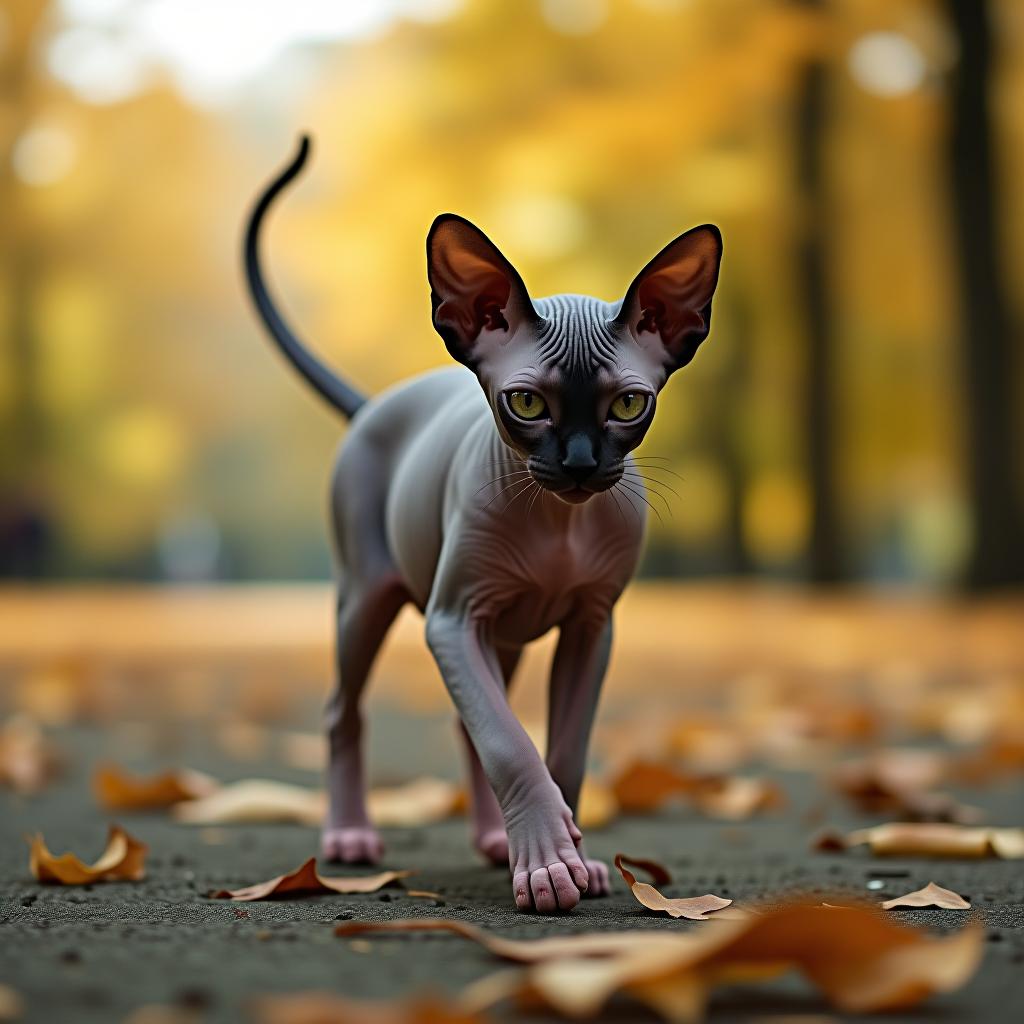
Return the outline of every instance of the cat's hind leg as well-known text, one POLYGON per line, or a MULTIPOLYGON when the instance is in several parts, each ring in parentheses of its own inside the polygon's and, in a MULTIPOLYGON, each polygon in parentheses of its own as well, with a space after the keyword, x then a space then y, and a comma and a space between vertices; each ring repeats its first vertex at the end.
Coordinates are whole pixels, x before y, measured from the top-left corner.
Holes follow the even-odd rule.
POLYGON ((326 719, 329 761, 327 771, 328 809, 322 836, 322 852, 328 860, 352 863, 379 861, 383 851, 382 843, 368 816, 365 791, 362 698, 373 662, 398 612, 409 599, 407 588, 391 557, 385 533, 386 484, 378 471, 378 455, 352 436, 336 464, 333 484, 332 503, 339 582, 336 612, 336 685, 327 706, 326 719))
POLYGON ((383 851, 383 845, 368 816, 365 795, 362 696, 372 664, 391 624, 407 598, 405 588, 396 577, 385 577, 371 582, 346 582, 340 589, 337 611, 336 687, 327 707, 327 729, 329 754, 328 781, 329 808, 322 839, 323 854, 329 860, 354 863, 379 861, 383 851))

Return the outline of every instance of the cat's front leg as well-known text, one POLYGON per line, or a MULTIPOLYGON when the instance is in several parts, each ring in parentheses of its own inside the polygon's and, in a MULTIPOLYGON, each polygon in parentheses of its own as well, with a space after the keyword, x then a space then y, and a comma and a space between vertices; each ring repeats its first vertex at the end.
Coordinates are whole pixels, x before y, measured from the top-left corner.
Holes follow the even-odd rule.
POLYGON ((489 636, 488 623, 461 609, 429 607, 426 622, 427 641, 503 812, 509 845, 509 860, 516 906, 523 911, 533 907, 544 913, 572 909, 590 884, 587 869, 576 848, 582 838, 569 807, 507 701, 497 654, 489 636))
MULTIPOLYGON (((611 614, 602 608, 579 611, 561 626, 550 678, 547 764, 552 777, 575 815, 585 771, 590 736, 600 691, 608 663, 612 638, 611 614)), ((606 895, 610 890, 610 879, 607 864, 588 857, 581 847, 589 877, 588 896, 606 895)))

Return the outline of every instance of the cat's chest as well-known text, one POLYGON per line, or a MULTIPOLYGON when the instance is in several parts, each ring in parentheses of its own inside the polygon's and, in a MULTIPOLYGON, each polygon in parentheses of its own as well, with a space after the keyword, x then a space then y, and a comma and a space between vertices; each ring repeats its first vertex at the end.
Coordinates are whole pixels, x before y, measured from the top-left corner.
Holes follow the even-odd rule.
POLYGON ((566 620, 572 613, 588 603, 612 604, 630 577, 636 560, 636 546, 632 537, 613 534, 603 536, 592 530, 581 530, 574 533, 549 532, 535 524, 523 525, 518 530, 505 532, 485 543, 488 550, 477 563, 480 573, 477 578, 477 609, 493 622, 497 637, 509 643, 525 643, 537 638, 566 620))

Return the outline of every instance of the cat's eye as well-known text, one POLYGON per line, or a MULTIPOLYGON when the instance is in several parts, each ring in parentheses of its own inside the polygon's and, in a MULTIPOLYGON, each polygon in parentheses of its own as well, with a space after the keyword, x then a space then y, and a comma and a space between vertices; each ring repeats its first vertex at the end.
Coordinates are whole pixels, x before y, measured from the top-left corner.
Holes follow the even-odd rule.
POLYGON ((610 417, 615 420, 625 422, 637 420, 647 409, 647 397, 644 393, 632 392, 625 392, 615 399, 610 408, 610 417))
POLYGON ((508 393, 507 400, 509 407, 516 416, 524 420, 533 421, 538 419, 545 415, 547 408, 545 402, 537 393, 531 391, 519 390, 508 393))

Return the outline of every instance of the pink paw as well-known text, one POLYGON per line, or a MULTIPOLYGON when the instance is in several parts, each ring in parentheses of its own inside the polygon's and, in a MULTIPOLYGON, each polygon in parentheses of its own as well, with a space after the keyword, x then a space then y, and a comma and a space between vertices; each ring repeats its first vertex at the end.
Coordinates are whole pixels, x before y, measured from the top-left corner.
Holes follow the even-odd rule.
POLYGON ((608 895, 611 891, 610 880, 610 875, 608 867, 604 862, 584 857, 584 861, 589 877, 589 884, 584 894, 585 898, 599 897, 608 895))
POLYGON ((509 846, 507 834, 503 826, 483 832, 476 836, 474 844, 479 852, 494 866, 508 868, 509 864, 509 846))
POLYGON ((324 858, 329 861, 354 864, 361 863, 377 863, 383 855, 383 844, 376 830, 369 825, 363 826, 328 827, 323 830, 321 845, 324 858))

